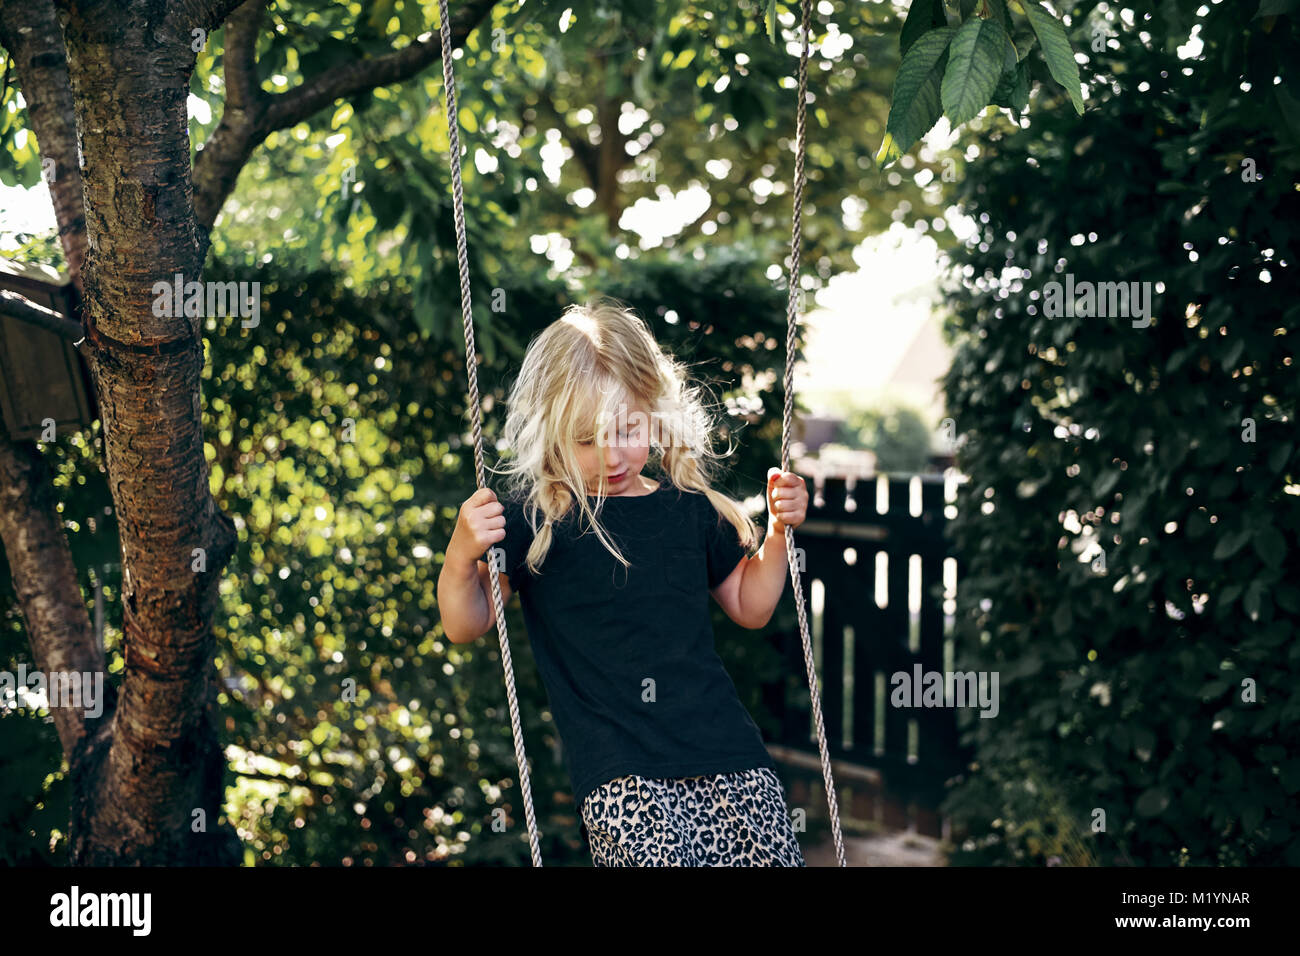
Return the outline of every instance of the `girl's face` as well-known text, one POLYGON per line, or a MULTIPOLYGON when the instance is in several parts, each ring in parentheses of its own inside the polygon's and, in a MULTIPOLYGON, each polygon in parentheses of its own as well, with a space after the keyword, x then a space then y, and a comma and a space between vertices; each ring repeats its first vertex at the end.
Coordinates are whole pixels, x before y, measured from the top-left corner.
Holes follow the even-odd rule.
POLYGON ((643 406, 623 406, 628 409, 625 415, 616 418, 597 430, 597 434, 579 441, 576 448, 578 460, 587 484, 588 494, 596 495, 602 474, 605 480, 605 495, 614 496, 631 492, 638 495, 643 489, 639 476, 648 458, 650 443, 650 412, 643 406))

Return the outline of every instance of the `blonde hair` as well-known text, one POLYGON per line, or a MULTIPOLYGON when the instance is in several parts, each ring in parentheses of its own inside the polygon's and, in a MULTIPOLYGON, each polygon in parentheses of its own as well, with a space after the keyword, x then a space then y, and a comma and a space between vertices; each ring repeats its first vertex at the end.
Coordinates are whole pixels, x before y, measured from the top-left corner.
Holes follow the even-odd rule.
POLYGON ((688 383, 686 367, 663 352, 643 319, 617 300, 602 297, 583 305, 574 304, 530 342, 519 373, 509 393, 503 440, 511 453, 497 473, 505 475, 506 494, 520 499, 535 537, 526 557, 527 568, 537 573, 551 545, 553 526, 570 514, 576 504, 579 516, 585 516, 598 538, 623 566, 629 565, 597 521, 606 495, 605 475, 600 475, 595 509, 588 504, 586 484, 574 450, 578 441, 602 433, 602 424, 627 419, 627 408, 650 410, 650 462, 657 460, 675 488, 704 494, 721 515, 734 526, 745 549, 752 550, 758 543, 758 532, 742 505, 711 487, 712 462, 723 457, 712 450, 713 425, 703 400, 703 388, 688 383))

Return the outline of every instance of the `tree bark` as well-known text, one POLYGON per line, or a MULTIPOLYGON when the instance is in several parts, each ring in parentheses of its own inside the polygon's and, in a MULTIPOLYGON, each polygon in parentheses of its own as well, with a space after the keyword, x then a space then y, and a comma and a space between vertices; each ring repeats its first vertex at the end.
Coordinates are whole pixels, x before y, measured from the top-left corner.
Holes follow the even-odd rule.
POLYGON ((0 290, 0 314, 18 319, 77 342, 83 337, 84 331, 80 323, 64 317, 61 313, 34 303, 23 297, 7 290, 0 290))
MULTIPOLYGON (((73 783, 70 862, 81 865, 236 865, 242 848, 230 825, 219 825, 226 767, 218 736, 212 630, 219 576, 234 550, 235 531, 210 494, 200 411, 201 317, 157 314, 155 284, 200 281, 212 222, 252 150, 270 130, 297 123, 339 97, 413 76, 441 56, 440 44, 424 41, 276 97, 256 89, 253 52, 264 0, 132 0, 116 4, 0 0, 0 40, 11 53, 42 153, 69 270, 84 306, 85 349, 95 382, 121 547, 125 666, 120 694, 107 681, 105 714, 91 722, 70 709, 54 714, 73 783), (227 38, 232 120, 200 155, 201 185, 197 217, 186 104, 195 58, 193 30, 213 31, 234 14, 227 38)), ((0 438, 0 528, 38 668, 79 672, 104 671, 43 457, 34 445, 0 438)), ((466 0, 454 13, 453 34, 460 42, 488 13, 496 0, 466 0)), ((4 311, 48 326, 47 317, 7 298, 4 311)))
POLYGON ((73 99, 68 76, 62 36, 53 5, 48 2, 14 2, 0 2, 0 42, 10 53, 19 87, 26 102, 30 125, 40 147, 43 173, 49 188, 67 266, 75 281, 79 282, 87 252, 81 181, 73 99))
POLYGON ((602 139, 599 149, 597 182, 595 188, 597 195, 597 204, 605 216, 610 235, 618 235, 622 208, 622 200, 617 174, 631 162, 625 148, 627 139, 619 129, 620 106, 606 96, 602 90, 597 106, 597 120, 602 131, 602 139))
POLYGON ((108 470, 121 543, 125 665, 111 733, 96 734, 74 765, 71 853, 78 865, 238 864, 238 841, 228 826, 219 826, 224 762, 211 710, 214 642, 211 628, 218 578, 234 549, 234 525, 218 511, 208 487, 199 398, 202 357, 199 316, 156 315, 154 283, 202 280, 200 254, 191 195, 186 100, 194 59, 189 24, 170 19, 162 2, 133 2, 124 10, 74 7, 63 1, 60 11, 81 146, 88 255, 84 269, 86 346, 99 400, 108 470))
MULTIPOLYGON (((92 630, 71 552, 68 546, 45 459, 33 442, 14 442, 0 431, 0 534, 10 566, 12 578, 25 621, 37 668, 45 675, 57 671, 86 674, 102 673, 105 669, 104 656, 92 630)), ((112 718, 116 690, 105 680, 103 713, 96 719, 87 719, 81 711, 66 707, 50 707, 65 756, 78 753, 87 735, 112 718)))
MULTIPOLYGON (((94 635, 44 457, 32 442, 14 442, 0 433, 0 532, 36 666, 45 675, 58 671, 92 675, 105 672, 104 654, 94 635)), ((74 108, 61 33, 53 4, 0 2, 0 39, 12 59, 14 73, 27 105, 29 121, 41 148, 42 167, 59 227, 60 240, 72 281, 80 294, 87 247, 74 108)), ((91 739, 110 728, 116 709, 116 687, 105 678, 102 714, 93 720, 70 708, 53 707, 53 718, 75 787, 79 766, 91 739)), ((16 296, 4 296, 3 311, 76 339, 83 337, 79 320, 26 315, 35 307, 16 296)))

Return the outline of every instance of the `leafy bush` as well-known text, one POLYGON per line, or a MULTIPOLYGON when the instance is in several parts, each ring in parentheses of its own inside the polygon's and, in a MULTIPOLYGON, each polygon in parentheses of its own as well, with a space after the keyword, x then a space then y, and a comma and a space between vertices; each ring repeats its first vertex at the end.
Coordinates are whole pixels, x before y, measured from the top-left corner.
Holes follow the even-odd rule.
POLYGON ((1003 694, 999 719, 972 721, 977 761, 947 802, 966 835, 955 863, 1044 862, 1052 841, 1030 841, 1053 812, 1045 781, 1102 864, 1300 865, 1300 759, 1288 742, 1300 738, 1300 700, 1294 694, 1300 620, 1300 456, 1295 435, 1298 193, 1296 15, 1247 19, 1259 4, 1179 2, 1136 2, 1133 26, 1091 1, 1073 6, 1071 29, 1096 74, 1085 116, 1036 103, 1027 130, 987 131, 956 189, 978 232, 957 257, 965 285, 949 293, 958 350, 945 384, 959 439, 958 465, 974 479, 961 489, 953 537, 968 567, 958 585, 959 669, 999 670, 1003 694), (1050 281, 1149 283, 1153 307, 1146 327, 1140 315, 1045 316, 1050 281), (1199 58, 1178 57, 1194 22, 1204 47, 1199 58))
POLYGON ((931 432, 924 419, 915 409, 905 406, 893 406, 886 408, 861 410, 850 415, 841 429, 850 447, 869 449, 876 455, 876 469, 882 473, 918 473, 924 470, 930 458, 931 432))
MULTIPOLYGON (((260 281, 262 321, 245 331, 238 316, 207 320, 204 395, 211 483, 221 508, 237 523, 238 549, 223 579, 216 623, 223 745, 230 757, 226 810, 237 827, 249 865, 528 864, 529 852, 496 631, 469 645, 451 645, 442 638, 436 607, 436 575, 461 502, 475 489, 464 355, 417 334, 409 290, 393 287, 356 294, 334 275, 217 264, 205 271, 209 281, 260 281), (509 838, 491 831, 496 810, 505 809, 509 838)), ((763 277, 767 256, 739 245, 703 259, 643 256, 600 281, 600 292, 621 297, 649 320, 657 337, 714 387, 724 443, 736 445, 725 489, 739 498, 762 493, 768 466, 779 462, 782 395, 744 392, 742 382, 779 381, 785 352, 752 344, 785 339, 784 293, 763 277)), ((12 816, 0 845, 0 862, 64 862, 49 846, 52 829, 67 829, 66 791, 57 736, 40 715, 22 711, 3 718, 4 811, 12 816)), ((507 619, 544 862, 550 865, 589 864, 551 718, 516 603, 507 619)), ((479 365, 485 459, 493 466, 507 388, 528 339, 557 317, 571 297, 559 282, 535 274, 496 275, 508 308, 492 316, 502 345, 479 365)), ((110 501, 96 448, 99 426, 47 448, 86 595, 89 571, 116 560, 116 534, 111 522, 90 522, 110 501)), ((781 679, 781 656, 715 611, 720 651, 754 720, 771 734, 777 730, 761 705, 759 682, 781 679)), ((0 649, 7 661, 32 663, 7 573, 0 557, 0 649)), ((108 574, 106 645, 111 676, 122 669, 120 575, 108 574)))

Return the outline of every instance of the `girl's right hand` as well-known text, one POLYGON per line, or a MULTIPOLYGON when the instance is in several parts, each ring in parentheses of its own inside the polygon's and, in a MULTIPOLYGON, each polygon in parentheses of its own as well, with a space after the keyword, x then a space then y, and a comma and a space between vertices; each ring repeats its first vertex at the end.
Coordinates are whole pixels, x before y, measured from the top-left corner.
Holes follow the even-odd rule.
POLYGON ((464 559, 467 563, 479 559, 495 544, 506 537, 504 508, 491 488, 481 488, 463 503, 459 511, 458 521, 448 548, 449 553, 454 551, 457 559, 464 559))

